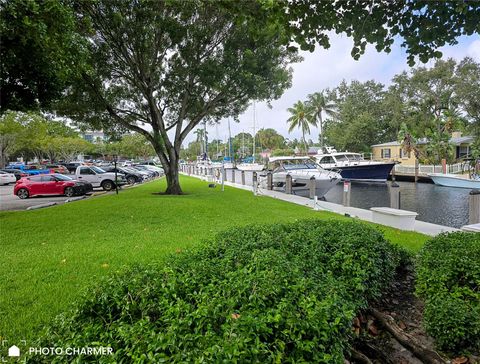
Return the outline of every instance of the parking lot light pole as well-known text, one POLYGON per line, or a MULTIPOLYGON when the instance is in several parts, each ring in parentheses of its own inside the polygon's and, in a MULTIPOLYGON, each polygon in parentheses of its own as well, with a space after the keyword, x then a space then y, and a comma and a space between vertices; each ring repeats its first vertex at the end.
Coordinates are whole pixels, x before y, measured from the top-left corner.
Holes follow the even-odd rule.
POLYGON ((115 185, 116 193, 118 196, 118 186, 117 169, 117 162, 118 156, 116 155, 113 156, 114 160, 115 176, 115 185))

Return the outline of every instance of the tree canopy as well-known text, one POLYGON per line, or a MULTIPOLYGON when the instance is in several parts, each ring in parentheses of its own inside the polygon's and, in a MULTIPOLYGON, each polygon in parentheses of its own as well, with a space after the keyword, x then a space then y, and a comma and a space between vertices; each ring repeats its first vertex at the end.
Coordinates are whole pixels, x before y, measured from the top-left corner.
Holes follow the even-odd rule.
POLYGON ((166 170, 169 193, 182 193, 178 182, 177 167, 182 141, 199 123, 239 115, 252 100, 274 100, 291 84, 288 64, 298 60, 295 49, 313 50, 316 44, 329 48, 329 32, 344 33, 355 41, 351 55, 357 59, 364 51, 367 44, 372 44, 380 51, 390 51, 393 42, 399 38, 406 50, 410 65, 418 58, 423 62, 439 55, 438 48, 446 44, 456 44, 458 36, 479 33, 480 7, 479 2, 433 1, 407 1, 393 2, 388 0, 344 2, 297 0, 235 2, 224 0, 167 1, 105 0, 91 1, 15 0, 2 4, 1 24, 2 96, 1 112, 12 109, 52 108, 51 101, 62 99, 54 108, 77 122, 87 122, 90 126, 108 131, 133 131, 142 134, 153 146, 166 170))
POLYGON ((23 111, 43 109, 47 110, 51 109, 51 102, 57 100, 69 83, 72 76, 76 71, 75 65, 79 63, 82 58, 82 38, 74 32, 75 24, 74 13, 59 0, 44 0, 40 2, 32 0, 15 0, 1 2, 0 21, 0 32, 1 36, 0 49, 0 113, 9 110, 18 110, 23 111))
POLYGON ((442 154, 439 148, 448 154, 448 148, 441 146, 443 140, 448 139, 452 131, 459 131, 480 137, 480 105, 478 95, 480 87, 480 64, 468 57, 458 62, 451 59, 437 61, 433 68, 417 67, 408 72, 403 72, 394 76, 389 87, 373 81, 342 83, 334 89, 326 90, 327 97, 337 105, 338 113, 327 120, 325 133, 328 143, 339 149, 368 152, 371 145, 397 140, 403 124, 415 138, 430 138, 433 144, 438 141, 437 151, 431 151, 432 160, 439 159, 433 156, 442 154))

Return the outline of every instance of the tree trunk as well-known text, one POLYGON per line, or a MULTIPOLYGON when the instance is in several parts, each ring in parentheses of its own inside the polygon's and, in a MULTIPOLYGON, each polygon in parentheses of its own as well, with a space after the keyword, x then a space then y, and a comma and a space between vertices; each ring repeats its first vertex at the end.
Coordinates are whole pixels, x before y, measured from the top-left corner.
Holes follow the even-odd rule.
POLYGON ((305 137, 305 131, 303 130, 302 129, 303 139, 305 151, 305 155, 308 155, 308 151, 307 144, 305 137))
POLYGON ((179 195, 183 194, 179 181, 179 176, 178 163, 175 161, 174 163, 170 163, 169 168, 167 168, 165 172, 166 172, 167 188, 165 192, 166 194, 175 195, 179 195))
POLYGON ((323 122, 321 114, 321 112, 320 110, 319 116, 319 120, 320 138, 320 142, 321 152, 323 153, 324 142, 323 127, 323 122))

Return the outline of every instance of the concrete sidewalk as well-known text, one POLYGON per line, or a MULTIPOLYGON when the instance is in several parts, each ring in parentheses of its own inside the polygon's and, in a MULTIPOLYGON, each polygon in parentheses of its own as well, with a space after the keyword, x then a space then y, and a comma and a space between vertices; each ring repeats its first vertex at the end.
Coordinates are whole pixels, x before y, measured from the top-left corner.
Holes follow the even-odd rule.
MULTIPOLYGON (((372 211, 353 207, 346 207, 342 205, 318 200, 316 206, 314 206, 314 200, 304 197, 292 194, 290 195, 282 192, 257 188, 257 196, 265 196, 300 205, 310 208, 344 215, 348 214, 349 216, 357 218, 364 221, 372 222, 372 211)), ((430 223, 421 221, 415 221, 414 230, 416 232, 431 236, 435 236, 444 232, 451 232, 460 231, 459 229, 430 223)), ((228 186, 253 192, 253 187, 251 186, 224 181, 225 186, 228 186)), ((181 173, 187 176, 195 177, 206 181, 205 176, 191 175, 185 173, 181 173)), ((217 182, 217 184, 222 184, 217 182)))

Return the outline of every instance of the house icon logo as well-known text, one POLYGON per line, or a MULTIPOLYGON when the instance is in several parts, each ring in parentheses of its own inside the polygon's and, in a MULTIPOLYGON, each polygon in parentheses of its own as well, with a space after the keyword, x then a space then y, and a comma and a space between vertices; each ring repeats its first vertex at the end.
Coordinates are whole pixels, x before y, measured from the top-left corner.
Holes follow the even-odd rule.
POLYGON ((20 355, 20 350, 17 346, 13 345, 8 350, 8 356, 13 357, 19 357, 20 355))

